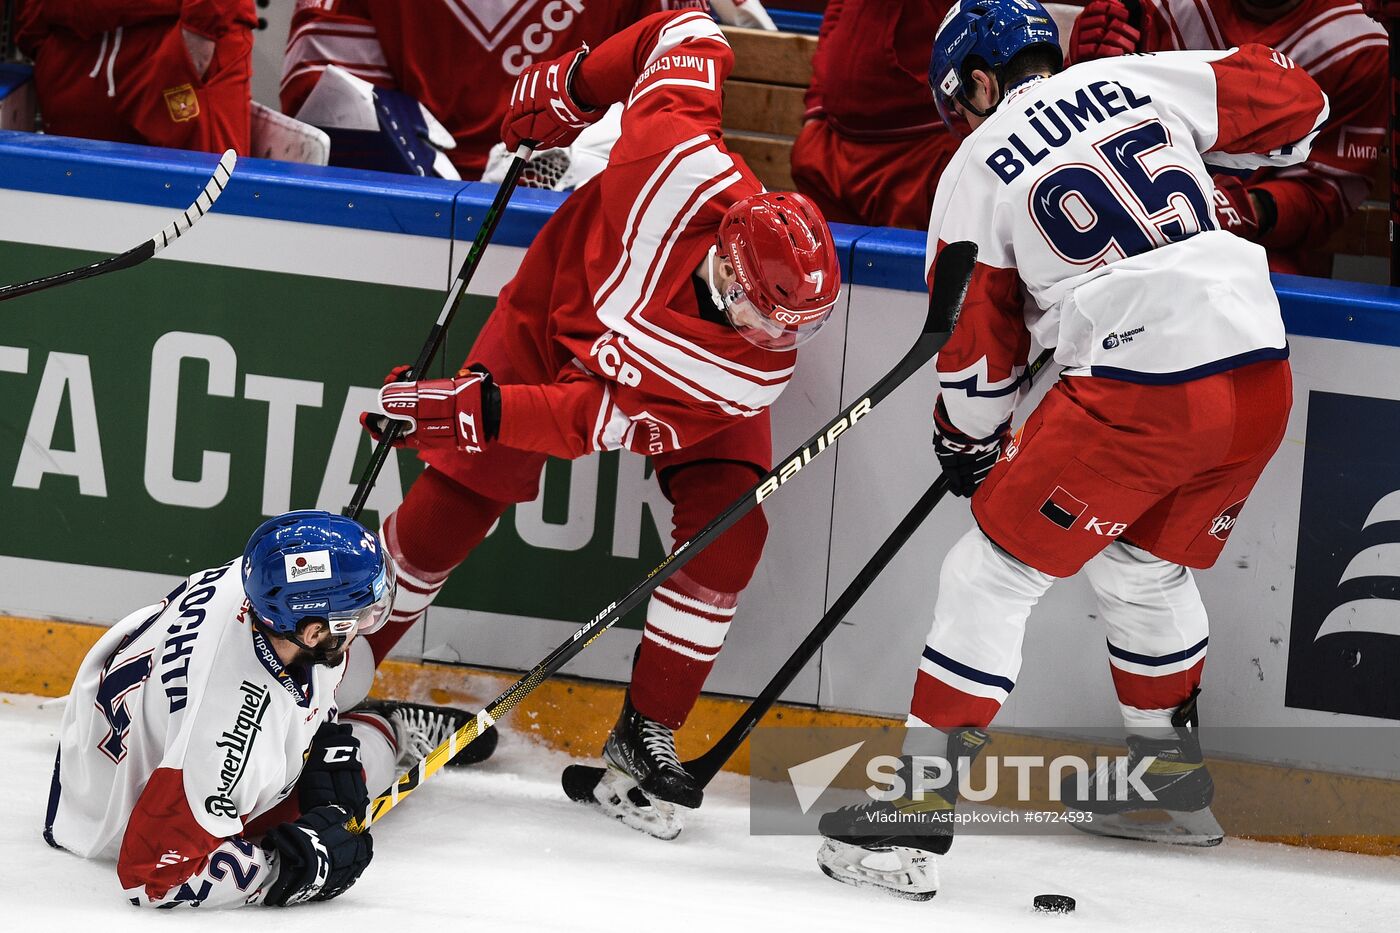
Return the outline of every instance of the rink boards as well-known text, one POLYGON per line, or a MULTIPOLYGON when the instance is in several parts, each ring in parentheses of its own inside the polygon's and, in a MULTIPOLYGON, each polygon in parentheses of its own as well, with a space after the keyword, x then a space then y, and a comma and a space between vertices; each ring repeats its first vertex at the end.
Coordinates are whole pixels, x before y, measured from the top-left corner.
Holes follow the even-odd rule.
MULTIPOLYGON (((368 452, 355 420, 385 370, 414 356, 493 193, 490 187, 244 160, 215 214, 160 259, 132 271, 5 304, 0 310, 0 516, 0 613, 107 623, 159 596, 175 576, 228 559, 261 517, 292 507, 341 507, 368 452)), ((1268 725, 1389 724, 1400 717, 1400 492, 1400 416, 1400 292, 1282 276, 1277 281, 1294 350, 1295 404, 1287 436, 1214 570, 1197 576, 1213 621, 1204 685, 1212 723, 1268 725)), ((547 468, 541 500, 511 510, 399 653, 510 669, 527 668, 659 561, 670 511, 640 457, 614 454, 547 468)), ((754 694, 936 474, 927 421, 935 385, 927 368, 766 505, 772 529, 763 563, 744 601, 708 689, 741 696, 754 694)), ((203 185, 213 157, 6 133, 0 138, 0 283, 24 280, 128 248, 153 233, 203 185)), ((835 319, 802 357, 796 378, 775 408, 775 455, 786 453, 888 369, 913 339, 923 318, 922 235, 838 226, 847 289, 835 319)), ((971 524, 963 501, 944 503, 787 694, 790 701, 895 716, 905 712, 943 553, 971 524)), ((1072 579, 1052 590, 1030 621, 1020 682, 998 723, 1007 726, 1099 726, 1117 722, 1101 623, 1086 586, 1072 579)), ((443 372, 455 367, 558 195, 517 192, 450 338, 443 372)), ((637 637, 635 617, 578 656, 569 673, 614 680, 626 678, 637 637)), ((382 476, 369 519, 395 506, 419 468, 405 453, 382 476)), ((1347 761, 1305 762, 1374 774, 1400 773, 1393 747, 1347 761)))

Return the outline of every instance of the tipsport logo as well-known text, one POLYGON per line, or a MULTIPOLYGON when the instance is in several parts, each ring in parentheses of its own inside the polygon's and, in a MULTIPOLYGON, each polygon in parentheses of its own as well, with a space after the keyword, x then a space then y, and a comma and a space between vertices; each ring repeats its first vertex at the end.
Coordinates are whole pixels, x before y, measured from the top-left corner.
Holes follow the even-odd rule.
POLYGON ((1285 703, 1291 707, 1400 719, 1400 538, 1400 401, 1312 392, 1309 401, 1285 703))

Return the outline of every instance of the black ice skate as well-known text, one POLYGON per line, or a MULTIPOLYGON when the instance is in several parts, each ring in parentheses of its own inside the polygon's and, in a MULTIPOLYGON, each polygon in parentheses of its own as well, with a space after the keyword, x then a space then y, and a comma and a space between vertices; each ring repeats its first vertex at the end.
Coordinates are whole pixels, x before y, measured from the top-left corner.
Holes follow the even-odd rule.
MULTIPOLYGON (((383 700, 370 700, 361 704, 357 709, 377 714, 389 721, 394 730, 399 756, 397 764, 399 768, 409 767, 427 755, 454 734, 475 715, 465 710, 406 702, 383 700)), ((486 761, 494 753, 500 735, 493 725, 463 748, 447 763, 447 767, 461 767, 486 761)))
POLYGON ((621 715, 605 745, 603 756, 607 771, 594 790, 594 798, 603 810, 626 825, 662 839, 674 839, 684 826, 678 808, 697 809, 703 801, 703 787, 683 766, 677 756, 671 729, 642 715, 631 705, 630 694, 625 697, 621 715))
MULTIPOLYGON (((918 799, 906 796, 892 801, 875 801, 826 813, 820 818, 819 829, 825 838, 816 858, 823 873, 834 880, 859 887, 872 887, 906 899, 927 900, 937 895, 938 874, 933 856, 947 854, 952 843, 959 780, 953 779, 918 799)), ((982 730, 968 729, 949 733, 945 758, 957 764, 959 774, 965 773, 980 754, 989 737, 982 730)), ((904 774, 908 788, 912 761, 905 758, 904 774)))
POLYGON ((1073 774, 1064 779, 1060 796, 1067 809, 1092 813, 1093 819, 1069 824, 1078 829, 1098 835, 1192 846, 1214 846, 1221 842, 1225 833, 1210 809, 1214 789, 1213 780, 1203 760, 1197 729, 1196 695, 1172 714, 1173 734, 1156 737, 1130 734, 1126 739, 1129 752, 1125 764, 1105 763, 1092 776, 1082 793, 1073 774), (1128 780, 1148 757, 1153 760, 1134 782, 1128 780), (1154 798, 1144 797, 1139 785, 1154 798))

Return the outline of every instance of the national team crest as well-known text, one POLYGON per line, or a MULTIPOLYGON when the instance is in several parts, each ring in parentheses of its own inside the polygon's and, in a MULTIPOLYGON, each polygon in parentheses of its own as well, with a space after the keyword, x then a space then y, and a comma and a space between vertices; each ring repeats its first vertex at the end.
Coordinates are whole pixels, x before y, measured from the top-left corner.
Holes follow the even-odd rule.
POLYGON ((169 88, 162 92, 172 121, 179 123, 189 121, 196 118, 201 114, 197 95, 191 84, 185 84, 180 86, 169 88))

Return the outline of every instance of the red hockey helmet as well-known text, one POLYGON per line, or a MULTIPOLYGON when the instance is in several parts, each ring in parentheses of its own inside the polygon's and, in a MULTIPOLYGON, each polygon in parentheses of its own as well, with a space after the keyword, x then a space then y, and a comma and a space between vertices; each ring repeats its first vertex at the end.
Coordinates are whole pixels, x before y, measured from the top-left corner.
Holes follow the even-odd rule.
POLYGON ((719 228, 719 251, 734 269, 735 280, 720 298, 731 323, 747 340, 767 350, 791 350, 811 339, 830 316, 840 291, 840 263, 827 223, 816 205, 804 195, 792 192, 764 193, 742 199, 729 208, 719 228))

